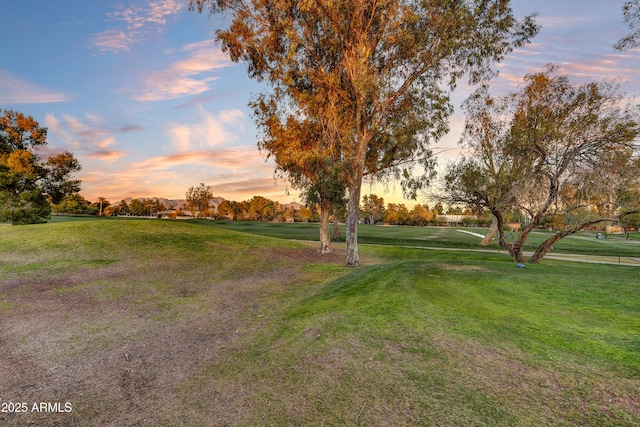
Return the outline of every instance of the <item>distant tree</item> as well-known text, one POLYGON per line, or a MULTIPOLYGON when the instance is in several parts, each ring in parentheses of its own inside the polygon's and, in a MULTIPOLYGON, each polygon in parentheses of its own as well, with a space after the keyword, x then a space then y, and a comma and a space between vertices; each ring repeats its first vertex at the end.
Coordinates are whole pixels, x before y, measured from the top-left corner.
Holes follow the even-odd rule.
POLYGON ((122 200, 115 211, 120 215, 147 216, 154 216, 163 210, 163 205, 157 201, 159 200, 141 198, 143 199, 136 198, 131 200, 129 204, 127 204, 126 200, 122 200))
POLYGON ((300 210, 298 211, 297 218, 300 222, 309 222, 312 216, 312 212, 311 209, 305 206, 301 206, 300 210))
POLYGON ((636 231, 640 229, 640 213, 625 215, 620 219, 620 225, 623 229, 625 234, 626 239, 629 239, 630 234, 631 230, 635 229, 636 231))
POLYGON ((446 214, 449 215, 461 215, 464 213, 463 209, 459 206, 451 206, 446 210, 446 214))
MULTIPOLYGON (((118 206, 116 205, 111 205, 105 208, 104 207, 103 215, 108 217, 117 216, 118 214, 118 206)), ((97 211, 93 213, 94 215, 97 214, 97 211)))
POLYGON ((437 202, 433 209, 433 211, 435 215, 439 215, 444 214, 445 211, 443 206, 441 202, 437 202))
POLYGON ((624 21, 627 25, 629 27, 630 33, 618 41, 614 46, 615 50, 622 51, 640 46, 640 0, 634 0, 630 1, 626 1, 623 6, 623 11, 624 21))
POLYGON ((230 204, 232 219, 235 220, 241 219, 243 214, 243 208, 242 204, 236 201, 231 201, 230 204))
POLYGON ((155 215, 157 211, 157 206, 155 200, 151 199, 142 199, 143 205, 144 206, 143 215, 148 216, 155 215))
POLYGON ((137 198, 136 198, 131 200, 129 204, 130 213, 134 216, 143 216, 145 213, 145 206, 142 200, 137 198))
POLYGON ((66 152, 50 157, 44 162, 37 156, 37 150, 46 144, 47 129, 39 125, 33 118, 12 110, 0 110, 0 221, 10 221, 13 225, 45 222, 51 212, 51 206, 62 202, 66 196, 76 193, 80 190, 80 180, 70 179, 73 174, 81 169, 80 164, 71 153, 66 152))
POLYGON ((187 207, 196 216, 207 216, 210 202, 213 198, 212 187, 208 186, 201 182, 198 186, 189 188, 185 196, 187 207))
POLYGON ((110 202, 104 197, 98 197, 98 199, 95 205, 98 209, 98 216, 102 216, 105 208, 106 209, 109 205, 110 207, 110 202))
POLYGON ((251 219, 258 221, 271 221, 274 217, 275 209, 275 205, 273 201, 266 198, 262 196, 255 196, 249 200, 248 205, 248 213, 251 219))
POLYGON ((117 215, 122 215, 124 216, 132 214, 130 206, 127 202, 127 201, 123 199, 118 203, 116 213, 117 211, 117 215))
POLYGON ((424 226, 433 220, 434 216, 428 205, 416 204, 413 209, 409 213, 409 220, 412 225, 424 226))
POLYGON ((369 224, 374 224, 381 221, 384 221, 385 217, 385 211, 384 202, 383 198, 379 197, 374 194, 369 195, 364 195, 362 202, 361 211, 364 218, 369 224))
POLYGON ((246 219, 251 219, 250 210, 250 203, 249 199, 244 201, 240 202, 239 201, 236 207, 236 210, 238 218, 243 220, 246 219))
POLYGON ((218 206, 216 212, 216 218, 219 219, 228 219, 230 215, 231 216, 233 217, 233 212, 231 202, 227 200, 223 200, 218 206))
POLYGON ((165 204, 158 199, 156 199, 154 200, 155 204, 155 211, 156 213, 161 212, 163 212, 167 210, 167 207, 164 205, 165 204))
POLYGON ((385 214, 385 221, 390 224, 397 225, 404 225, 408 224, 410 216, 409 210, 407 208, 404 204, 400 204, 388 203, 385 214))
POLYGON ((90 215, 94 215, 99 211, 91 203, 78 193, 65 196, 64 200, 56 204, 52 204, 52 212, 59 214, 73 214, 78 215, 83 214, 90 215))

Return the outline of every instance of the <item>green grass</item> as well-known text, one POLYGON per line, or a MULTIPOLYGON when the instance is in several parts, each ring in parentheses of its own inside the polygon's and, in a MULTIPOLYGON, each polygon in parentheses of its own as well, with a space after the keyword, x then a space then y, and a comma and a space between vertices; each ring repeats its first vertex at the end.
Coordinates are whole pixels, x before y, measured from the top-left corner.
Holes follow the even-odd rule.
MULTIPOLYGON (((0 360, 39 360, 32 372, 75 371, 97 366, 67 385, 66 392, 43 389, 36 377, 0 390, 2 397, 34 392, 31 398, 69 400, 74 403, 74 414, 28 420, 40 425, 81 424, 226 425, 377 425, 491 426, 594 425, 631 426, 640 424, 640 270, 636 267, 554 261, 519 269, 503 254, 415 249, 396 246, 361 246, 362 267, 344 268, 341 244, 329 259, 313 253, 315 245, 256 235, 273 233, 300 240, 318 230, 314 225, 122 220, 65 222, 3 229, 0 255, 0 322, 0 360), (48 331, 37 327, 37 313, 47 313, 48 331), (35 390, 20 388, 26 381, 39 384, 35 390), (122 348, 130 349, 133 359, 125 362, 122 348), (48 351, 46 357, 29 352, 48 351)), ((442 242, 450 237, 458 248, 478 241, 474 237, 446 229, 394 227, 361 227, 363 236, 404 244, 411 239, 442 242)), ((23 425, 27 417, 0 417, 0 421, 23 425)), ((608 241, 599 247, 612 249, 627 242, 608 241)))
MULTIPOLYGON (((358 228, 358 242, 364 244, 394 245, 439 248, 478 249, 479 238, 465 233, 458 232, 459 229, 481 234, 487 233, 485 228, 445 227, 378 226, 362 224, 358 228)), ((623 234, 612 235, 606 239, 595 239, 596 232, 586 231, 563 239, 554 245, 553 253, 591 255, 605 255, 619 257, 640 257, 640 233, 632 233, 630 239, 626 240, 623 234)), ((247 221, 212 221, 196 220, 197 224, 260 235, 287 239, 310 240, 318 240, 318 223, 270 223, 247 221)), ((524 247, 524 251, 534 251, 540 243, 550 237, 550 233, 545 231, 537 231, 530 234, 524 247)), ((485 249, 506 251, 495 240, 485 249)), ((344 241, 345 229, 341 226, 342 241, 344 241)), ((514 239, 518 234, 513 232, 514 239)), ((508 241, 514 240, 508 237, 508 241)))
MULTIPOLYGON (((329 425, 369 425, 632 425, 640 420, 636 402, 626 407, 611 402, 633 402, 640 379, 640 296, 637 290, 639 272, 635 268, 554 263, 553 267, 518 270, 502 259, 446 253, 425 259, 423 251, 405 250, 400 254, 395 250, 389 261, 352 271, 275 313, 271 328, 248 338, 231 364, 210 366, 213 376, 194 378, 189 387, 202 388, 215 379, 231 387, 255 387, 266 391, 266 399, 246 421, 247 426, 261 419, 266 425, 313 424, 319 419, 329 425), (292 402, 289 407, 273 406, 273 402, 292 402), (588 280, 596 275, 606 280, 588 280), (305 408, 301 414, 294 408, 305 408)), ((376 257, 384 256, 385 248, 375 250, 376 257)))

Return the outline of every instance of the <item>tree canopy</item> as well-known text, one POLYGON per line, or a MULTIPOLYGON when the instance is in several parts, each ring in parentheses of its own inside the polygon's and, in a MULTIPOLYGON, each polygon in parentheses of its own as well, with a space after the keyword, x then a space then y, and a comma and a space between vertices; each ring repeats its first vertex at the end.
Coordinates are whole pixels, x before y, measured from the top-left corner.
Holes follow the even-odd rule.
POLYGON ((194 214, 203 217, 210 216, 211 210, 209 205, 211 200, 213 199, 212 187, 204 184, 205 183, 201 183, 197 186, 189 188, 185 195, 187 206, 194 214))
POLYGON ((508 0, 441 1, 355 0, 320 1, 266 0, 251 2, 242 0, 190 0, 191 6, 201 11, 208 6, 211 12, 228 15, 228 27, 216 30, 216 36, 232 60, 246 62, 251 77, 268 82, 277 101, 294 114, 322 123, 321 145, 332 150, 341 164, 342 180, 348 192, 347 233, 347 265, 358 265, 357 227, 362 181, 365 174, 385 174, 399 179, 408 196, 415 196, 417 190, 428 183, 433 161, 428 147, 448 131, 447 119, 450 113, 449 92, 466 72, 473 83, 492 74, 492 65, 515 47, 527 42, 538 31, 531 16, 519 21, 514 17, 508 0), (414 178, 413 171, 419 164, 427 172, 414 178))
POLYGON ((615 50, 622 51, 640 46, 640 0, 633 0, 631 1, 626 1, 623 6, 623 11, 624 21, 627 25, 630 32, 624 37, 617 42, 614 46, 615 50))
POLYGON ((9 221, 14 225, 44 222, 51 212, 50 204, 60 203, 67 196, 80 191, 80 180, 71 179, 71 175, 82 168, 71 152, 64 152, 42 161, 38 155, 37 150, 46 144, 47 129, 39 125, 34 118, 12 110, 0 110, 0 221, 9 221))
POLYGON ((345 185, 342 179, 343 172, 336 145, 327 142, 332 136, 321 120, 305 117, 303 112, 297 111, 298 115, 284 107, 279 101, 279 90, 271 94, 263 94, 250 104, 254 107, 254 116, 262 134, 258 147, 274 159, 277 165, 276 173, 281 173, 293 187, 302 191, 302 200, 309 205, 318 205, 320 212, 320 253, 331 252, 329 226, 330 215, 344 204, 345 185))
POLYGON ((638 107, 625 102, 617 84, 610 82, 591 82, 583 84, 571 84, 566 76, 556 74, 556 68, 551 66, 544 72, 527 75, 520 90, 504 97, 492 98, 485 87, 477 92, 465 103, 467 118, 463 141, 471 151, 468 156, 449 166, 445 178, 446 193, 451 201, 483 206, 491 210, 497 221, 501 245, 507 248, 515 261, 524 262, 522 247, 529 233, 544 222, 553 222, 559 230, 538 247, 530 261, 538 261, 549 251, 553 243, 590 225, 613 219, 616 212, 634 201, 632 197, 624 197, 630 177, 636 175, 637 153, 635 143, 640 131, 638 107), (504 217, 507 212, 514 209, 522 212, 529 219, 514 243, 504 240, 504 217))

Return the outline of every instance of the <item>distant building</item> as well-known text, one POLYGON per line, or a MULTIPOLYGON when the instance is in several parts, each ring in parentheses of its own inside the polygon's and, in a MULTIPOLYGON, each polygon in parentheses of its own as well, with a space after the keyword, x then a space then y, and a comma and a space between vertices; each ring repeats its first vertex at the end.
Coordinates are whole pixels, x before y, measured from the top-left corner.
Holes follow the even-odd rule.
POLYGON ((522 225, 521 223, 517 223, 513 222, 511 223, 507 223, 507 225, 506 225, 508 229, 517 232, 519 231, 522 225))
POLYGON ((458 225, 462 224, 466 220, 477 220, 479 218, 475 215, 438 215, 438 222, 446 222, 447 225, 458 225))
POLYGON ((290 202, 292 203, 282 204, 280 205, 285 209, 291 209, 295 211, 299 211, 301 209, 302 205, 300 203, 294 202, 290 202))

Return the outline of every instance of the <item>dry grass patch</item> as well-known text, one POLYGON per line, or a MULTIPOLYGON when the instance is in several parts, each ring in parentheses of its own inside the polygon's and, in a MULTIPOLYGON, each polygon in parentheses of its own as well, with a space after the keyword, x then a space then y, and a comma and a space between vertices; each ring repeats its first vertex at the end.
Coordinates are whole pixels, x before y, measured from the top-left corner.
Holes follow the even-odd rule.
MULTIPOLYGON (((88 242, 109 231, 113 238, 104 238, 101 246, 76 247, 77 237, 65 252, 34 249, 29 256, 17 258, 0 281, 1 301, 9 308, 0 310, 0 394, 3 400, 19 402, 69 402, 74 406, 71 413, 50 414, 38 413, 14 414, 0 413, 0 424, 20 427, 30 423, 43 426, 66 425, 100 426, 113 425, 157 425, 170 423, 172 416, 166 409, 171 403, 184 398, 176 386, 213 363, 228 358, 227 349, 236 340, 259 329, 275 298, 295 289, 310 274, 303 269, 305 260, 333 263, 338 255, 320 258, 312 246, 298 244, 274 245, 265 239, 235 239, 228 233, 194 227, 156 228, 154 223, 117 222, 76 230, 77 224, 65 224, 66 233, 60 234, 55 246, 64 246, 64 235, 86 234, 88 242), (129 242, 124 248, 121 240, 125 234, 129 242), (45 267, 31 269, 30 264, 45 267), (76 254, 84 260, 79 264, 76 254)), ((32 229, 29 238, 38 236, 38 229, 32 229)), ((29 228, 16 230, 24 234, 29 228)))

